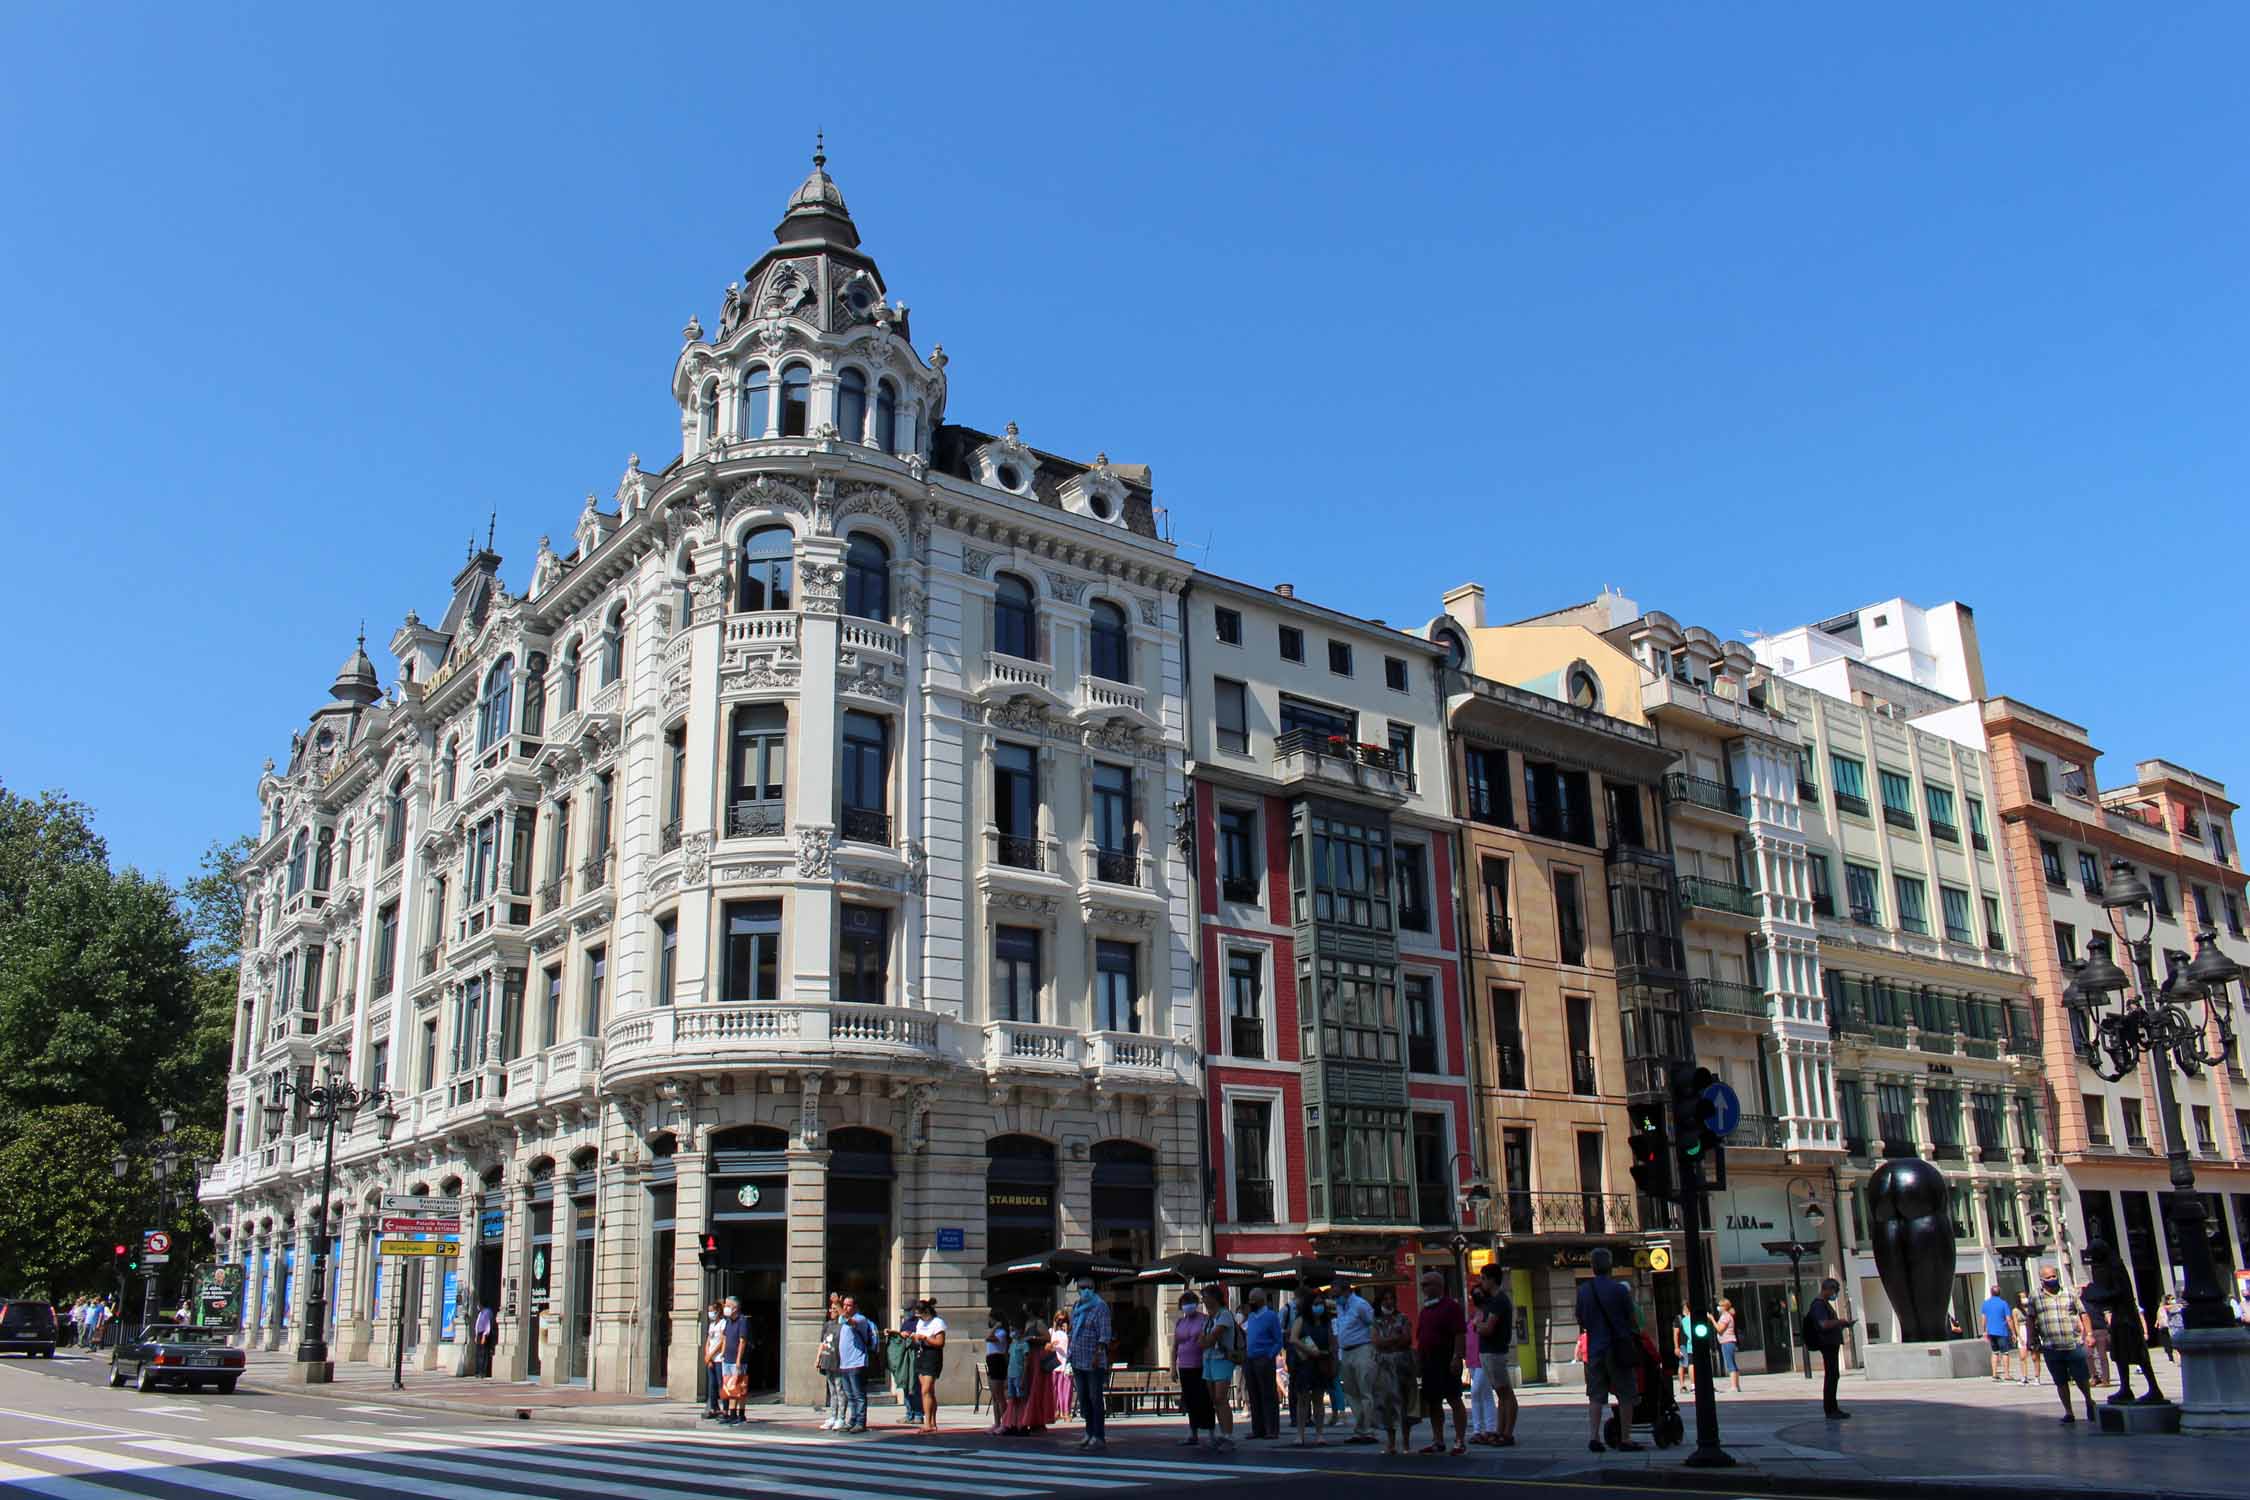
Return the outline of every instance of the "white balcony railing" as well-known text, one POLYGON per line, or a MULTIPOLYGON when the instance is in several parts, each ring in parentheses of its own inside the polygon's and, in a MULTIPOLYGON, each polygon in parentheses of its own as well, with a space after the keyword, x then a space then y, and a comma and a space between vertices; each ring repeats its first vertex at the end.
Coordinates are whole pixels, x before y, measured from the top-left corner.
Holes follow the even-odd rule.
POLYGON ((799 616, 793 612, 754 612, 729 616, 725 623, 723 639, 726 645, 767 646, 793 642, 798 638, 799 616))
POLYGON ((1029 687, 1052 693, 1053 669, 1051 664, 1027 659, 1000 652, 987 652, 985 660, 985 676, 987 684, 1003 687, 1029 687))
POLYGON ((1089 717, 1120 714, 1146 715, 1147 690, 1139 686, 1092 677, 1080 677, 1078 685, 1078 702, 1081 713, 1089 717))
POLYGON ((1085 1036, 1073 1028, 1025 1022, 995 1021, 985 1027, 985 1063, 993 1073, 1029 1072, 1078 1074, 1082 1072, 1085 1056, 1085 1036))
POLYGON ((781 1001, 748 1003, 659 1007, 634 1012, 610 1022, 604 1037, 604 1068, 610 1071, 668 1067, 705 1060, 719 1062, 749 1058, 839 1055, 866 1057, 927 1057, 939 1051, 939 1019, 924 1010, 870 1004, 781 1001))
POLYGON ((904 653, 903 631, 882 622, 847 616, 841 622, 839 632, 839 650, 872 651, 903 659, 904 653))

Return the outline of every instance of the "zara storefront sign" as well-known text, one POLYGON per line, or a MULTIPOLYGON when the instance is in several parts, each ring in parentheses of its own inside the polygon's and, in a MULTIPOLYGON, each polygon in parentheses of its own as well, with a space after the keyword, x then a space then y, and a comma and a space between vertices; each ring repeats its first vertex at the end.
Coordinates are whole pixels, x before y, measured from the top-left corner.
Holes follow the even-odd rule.
MULTIPOLYGON (((1722 1195, 1713 1194, 1712 1213, 1718 1232, 1720 1258, 1723 1265, 1787 1264, 1787 1259, 1765 1250, 1763 1241, 1779 1239, 1789 1233, 1789 1210, 1786 1192, 1769 1184, 1742 1183, 1722 1195)), ((1801 1238, 1812 1233, 1800 1216, 1795 1231, 1801 1238)))

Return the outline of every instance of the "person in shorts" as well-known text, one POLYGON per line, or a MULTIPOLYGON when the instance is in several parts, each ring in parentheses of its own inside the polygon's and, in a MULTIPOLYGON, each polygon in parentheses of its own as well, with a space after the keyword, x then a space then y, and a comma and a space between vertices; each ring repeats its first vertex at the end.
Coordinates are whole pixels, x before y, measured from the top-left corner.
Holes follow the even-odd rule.
POLYGON ((1514 1446, 1519 1407, 1513 1384, 1516 1362, 1514 1353, 1515 1315, 1512 1299, 1505 1287, 1504 1273, 1496 1263, 1487 1263, 1480 1272, 1484 1293, 1477 1330, 1480 1353, 1480 1368, 1496 1406, 1497 1422, 1488 1442, 1492 1446, 1514 1446))
POLYGON ((1585 1368, 1590 1427, 1589 1450, 1597 1454, 1606 1451, 1603 1439, 1604 1407, 1615 1400, 1619 1433, 1616 1447, 1622 1451, 1638 1451, 1642 1445, 1631 1441, 1633 1406, 1638 1397, 1638 1310, 1630 1290, 1611 1276, 1614 1259, 1609 1249, 1596 1247, 1590 1255, 1591 1278, 1579 1284, 1575 1308, 1577 1320, 1588 1338, 1585 1368))
POLYGON ((1466 1318, 1459 1302, 1445 1294, 1444 1277, 1437 1271, 1424 1271, 1420 1281, 1422 1304, 1416 1322, 1416 1350, 1420 1389, 1425 1413, 1433 1428, 1433 1441, 1420 1451, 1428 1455, 1446 1451, 1444 1444, 1444 1413, 1449 1407, 1454 1422, 1454 1441, 1449 1451, 1453 1456, 1465 1456, 1468 1422, 1462 1391, 1462 1374, 1466 1336, 1466 1318))

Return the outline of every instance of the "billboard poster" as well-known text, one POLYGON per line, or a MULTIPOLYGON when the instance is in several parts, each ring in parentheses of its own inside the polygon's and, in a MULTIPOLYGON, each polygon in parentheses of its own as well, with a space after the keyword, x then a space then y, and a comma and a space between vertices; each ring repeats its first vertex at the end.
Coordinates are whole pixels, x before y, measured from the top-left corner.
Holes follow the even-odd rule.
POLYGON ((237 1328, 242 1322, 245 1279, 245 1268, 239 1264, 221 1264, 206 1269, 198 1279, 195 1287, 193 1317, 197 1327, 237 1328))

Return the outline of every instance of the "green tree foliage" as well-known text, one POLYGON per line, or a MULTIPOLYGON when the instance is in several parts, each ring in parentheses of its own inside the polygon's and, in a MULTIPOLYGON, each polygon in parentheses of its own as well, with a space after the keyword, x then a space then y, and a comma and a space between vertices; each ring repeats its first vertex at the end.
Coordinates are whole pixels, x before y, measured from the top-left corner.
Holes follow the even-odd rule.
POLYGON ((111 1162, 124 1138, 121 1129, 103 1110, 87 1104, 69 1104, 14 1113, 0 1147, 0 1289, 10 1294, 65 1296, 109 1287, 111 1247, 132 1225, 132 1189, 115 1178, 111 1162))
POLYGON ((191 943, 195 1022, 174 1062, 170 1081, 183 1114, 196 1120, 220 1121, 237 1005, 237 983, 245 915, 245 896, 237 877, 256 841, 246 835, 231 841, 214 841, 202 857, 200 872, 186 883, 181 902, 191 943))

